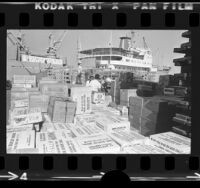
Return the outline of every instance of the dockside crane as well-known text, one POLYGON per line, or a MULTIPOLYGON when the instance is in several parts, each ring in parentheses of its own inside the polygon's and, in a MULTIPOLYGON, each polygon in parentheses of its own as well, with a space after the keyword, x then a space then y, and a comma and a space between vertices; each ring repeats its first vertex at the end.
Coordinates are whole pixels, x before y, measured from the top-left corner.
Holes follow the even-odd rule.
POLYGON ((49 47, 47 49, 46 53, 48 57, 58 58, 57 55, 57 53, 59 49, 61 46, 62 42, 64 39, 66 35, 66 31, 64 31, 57 40, 54 40, 54 35, 51 33, 50 32, 49 39, 49 47))
POLYGON ((10 30, 8 33, 7 31, 7 35, 8 39, 12 42, 11 43, 17 47, 17 55, 16 60, 20 60, 18 61, 22 60, 20 58, 21 54, 31 54, 31 53, 28 47, 26 46, 24 38, 25 34, 21 33, 21 32, 20 30, 18 36, 15 36, 10 30))

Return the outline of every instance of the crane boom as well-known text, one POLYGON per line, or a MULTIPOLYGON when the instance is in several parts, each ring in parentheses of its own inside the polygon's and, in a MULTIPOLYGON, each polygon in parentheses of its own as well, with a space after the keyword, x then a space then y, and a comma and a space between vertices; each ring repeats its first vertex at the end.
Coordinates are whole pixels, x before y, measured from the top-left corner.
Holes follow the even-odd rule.
POLYGON ((28 49, 27 48, 23 43, 23 41, 18 39, 12 32, 7 32, 7 36, 13 45, 15 45, 21 49, 19 50, 25 51, 23 52, 29 53, 28 49))
POLYGON ((145 49, 149 49, 145 39, 145 37, 143 37, 144 50, 145 49))
POLYGON ((48 48, 47 49, 47 54, 49 54, 54 56, 58 55, 56 54, 58 50, 61 46, 62 42, 65 37, 66 33, 66 31, 64 31, 56 41, 52 41, 52 35, 51 33, 50 35, 51 37, 49 37, 50 41, 50 44, 48 48))

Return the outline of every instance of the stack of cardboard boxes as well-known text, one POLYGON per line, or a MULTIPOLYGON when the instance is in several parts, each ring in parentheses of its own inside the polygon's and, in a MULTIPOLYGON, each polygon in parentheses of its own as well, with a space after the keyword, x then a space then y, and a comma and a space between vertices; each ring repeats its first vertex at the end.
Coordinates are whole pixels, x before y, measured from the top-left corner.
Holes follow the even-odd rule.
POLYGON ((76 103, 72 101, 69 101, 68 98, 56 97, 51 96, 48 108, 48 113, 51 118, 52 122, 58 122, 63 123, 68 122, 70 123, 74 121, 75 112, 76 108, 76 103))
POLYGON ((154 98, 134 97, 130 97, 129 115, 129 119, 131 123, 131 127, 132 126, 139 131, 142 135, 149 136, 149 135, 161 132, 169 131, 170 130, 170 126, 168 122, 168 103, 165 101, 163 101, 158 98, 154 97, 154 98))
POLYGON ((70 89, 70 96, 73 101, 76 102, 77 106, 76 107, 76 114, 84 114, 91 113, 92 109, 92 100, 91 96, 92 92, 90 88, 88 87, 77 86, 75 87, 72 86, 70 89))
POLYGON ((129 106, 129 97, 131 96, 135 96, 133 97, 137 96, 137 89, 120 89, 120 105, 125 106, 129 106))

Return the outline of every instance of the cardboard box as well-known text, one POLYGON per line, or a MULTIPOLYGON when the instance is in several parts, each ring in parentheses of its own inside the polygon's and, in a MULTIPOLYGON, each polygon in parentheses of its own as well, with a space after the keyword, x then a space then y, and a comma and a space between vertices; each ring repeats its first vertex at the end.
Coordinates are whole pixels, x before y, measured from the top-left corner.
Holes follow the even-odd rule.
POLYGON ((92 136, 81 138, 76 139, 77 142, 81 149, 82 149, 83 153, 100 153, 104 154, 111 153, 119 153, 120 151, 120 146, 112 140, 109 136, 105 135, 100 135, 98 136, 92 136))
POLYGON ((91 95, 92 93, 91 88, 87 87, 72 87, 71 90, 71 96, 72 100, 76 102, 77 103, 76 110, 76 114, 84 114, 91 113, 92 109, 91 95))
POLYGON ((14 126, 20 126, 22 125, 35 123, 42 122, 43 120, 41 113, 30 113, 32 114, 19 115, 12 118, 14 119, 11 119, 11 125, 14 126))
POLYGON ((129 97, 134 96, 134 97, 137 96, 137 92, 136 94, 137 89, 120 89, 120 105, 125 106, 129 106, 129 97))
POLYGON ((96 125, 96 120, 95 122, 96 117, 95 114, 86 114, 82 115, 76 115, 75 120, 75 126, 77 122, 78 124, 78 126, 92 125, 96 125))
POLYGON ((123 148, 123 151, 130 154, 168 154, 170 153, 166 151, 153 145, 141 143, 139 143, 129 146, 127 146, 123 148))
POLYGON ((64 97, 68 97, 68 86, 65 84, 57 83, 55 84, 51 83, 53 84, 48 83, 50 84, 44 84, 41 86, 41 90, 42 94, 48 95, 51 96, 64 97))
POLYGON ((103 132, 100 128, 95 125, 87 125, 83 126, 77 126, 71 127, 71 131, 76 135, 76 137, 80 138, 78 137, 85 137, 95 135, 103 134, 103 132))
POLYGON ((12 87, 15 88, 23 88, 21 87, 27 88, 31 88, 33 86, 30 84, 13 84, 12 87))
POLYGON ((42 113, 42 109, 40 107, 36 107, 30 108, 29 106, 29 113, 42 113))
POLYGON ((23 125, 19 127, 13 126, 7 126, 6 129, 6 133, 21 132, 25 131, 29 131, 33 130, 33 124, 25 124, 27 125, 23 125))
POLYGON ((12 100, 11 103, 11 109, 22 107, 28 107, 29 105, 29 100, 27 99, 23 99, 21 100, 12 100))
POLYGON ((169 150, 173 152, 178 153, 190 154, 191 148, 191 139, 177 134, 172 132, 165 132, 167 133, 163 133, 152 135, 151 134, 150 139, 154 142, 161 145, 169 150))
POLYGON ((32 93, 29 97, 29 109, 34 108, 40 108, 41 110, 41 112, 47 112, 49 101, 49 97, 48 95, 44 95, 40 94, 41 95, 34 95, 32 93))
POLYGON ((11 132, 7 133, 7 153, 13 153, 13 152, 15 153, 17 149, 27 149, 31 148, 30 149, 35 147, 35 131, 22 131, 20 132, 11 132))
POLYGON ((92 95, 92 103, 97 104, 98 104, 101 103, 99 104, 105 103, 105 93, 101 92, 94 92, 92 95))
POLYGON ((13 83, 16 84, 30 84, 34 86, 36 85, 36 76, 34 75, 14 75, 13 78, 13 83))
POLYGON ((124 121, 117 117, 112 116, 108 116, 104 115, 106 116, 98 117, 96 119, 96 125, 102 129, 102 130, 106 132, 119 131, 130 131, 130 122, 128 121, 124 121))
POLYGON ((58 122, 65 123, 66 119, 66 102, 64 101, 55 101, 54 105, 52 106, 49 105, 48 108, 48 113, 50 116, 52 120, 52 122, 58 122))
POLYGON ((39 144, 37 146, 38 149, 40 154, 46 153, 53 154, 60 154, 65 153, 69 154, 74 153, 82 153, 82 151, 79 146, 76 142, 77 141, 72 140, 68 140, 58 139, 58 140, 42 142, 39 142, 39 144))
POLYGON ((18 108, 14 108, 10 113, 10 118, 13 119, 13 117, 21 115, 25 115, 28 114, 29 110, 28 111, 28 107, 22 107, 18 108))
POLYGON ((11 100, 17 100, 28 99, 29 97, 29 93, 27 92, 19 92, 11 91, 11 100))
POLYGON ((28 122, 29 124, 34 123, 42 122, 43 120, 43 118, 41 112, 37 112, 35 113, 30 113, 26 116, 28 116, 28 122))
POLYGON ((75 116, 76 112, 76 104, 77 106, 76 102, 68 101, 66 103, 66 122, 69 123, 73 123, 74 121, 75 116))
POLYGON ((64 136, 58 133, 60 132, 59 131, 48 133, 37 133, 36 136, 36 148, 40 149, 39 150, 39 153, 77 153, 81 153, 81 151, 79 145, 74 140, 70 139, 66 136, 66 132, 62 131, 61 133, 64 133, 65 136, 64 136))
POLYGON ((117 132, 113 132, 108 134, 114 141, 118 143, 121 147, 122 148, 126 146, 132 145, 138 143, 144 143, 146 138, 147 137, 145 137, 138 133, 133 131, 115 131, 117 132))

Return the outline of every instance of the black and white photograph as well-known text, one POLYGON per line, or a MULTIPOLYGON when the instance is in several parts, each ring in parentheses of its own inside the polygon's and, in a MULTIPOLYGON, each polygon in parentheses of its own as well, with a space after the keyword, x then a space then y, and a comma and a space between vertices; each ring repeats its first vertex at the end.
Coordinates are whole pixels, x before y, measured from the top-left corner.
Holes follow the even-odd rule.
POLYGON ((191 30, 152 30, 148 29, 138 30, 113 30, 94 29, 88 30, 62 30, 58 29, 54 30, 46 29, 42 30, 32 29, 12 30, 8 29, 7 34, 6 113, 6 153, 11 154, 142 154, 191 154, 191 148, 191 30))

